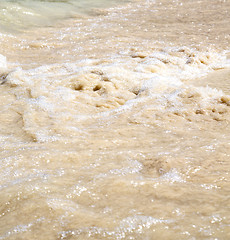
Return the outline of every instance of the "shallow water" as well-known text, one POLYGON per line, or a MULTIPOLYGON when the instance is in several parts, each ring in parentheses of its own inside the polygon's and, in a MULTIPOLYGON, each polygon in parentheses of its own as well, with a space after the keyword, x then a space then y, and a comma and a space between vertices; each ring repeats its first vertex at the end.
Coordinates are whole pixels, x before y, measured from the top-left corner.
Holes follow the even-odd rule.
POLYGON ((102 8, 96 14, 57 21, 48 27, 32 28, 19 32, 2 32, 0 40, 0 69, 1 73, 0 118, 1 157, 0 186, 0 239, 230 239, 229 197, 230 185, 229 169, 230 147, 229 123, 230 115, 230 90, 229 31, 230 5, 228 1, 208 0, 171 1, 137 1, 108 9, 102 8))
POLYGON ((16 32, 25 30, 32 27, 41 26, 51 26, 58 20, 62 20, 68 18, 81 18, 85 16, 97 14, 101 8, 110 7, 120 3, 128 2, 125 0, 86 0, 88 1, 80 0, 2 0, 0 3, 0 26, 2 31, 9 32, 16 32))

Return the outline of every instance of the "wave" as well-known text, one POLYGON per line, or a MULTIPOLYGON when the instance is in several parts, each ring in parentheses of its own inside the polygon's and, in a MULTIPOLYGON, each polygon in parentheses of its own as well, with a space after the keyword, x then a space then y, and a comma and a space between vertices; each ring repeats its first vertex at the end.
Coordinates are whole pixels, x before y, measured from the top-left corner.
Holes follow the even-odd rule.
POLYGON ((99 0, 95 1, 89 0, 85 1, 67 0, 63 1, 41 0, 22 0, 14 1, 4 0, 0 2, 0 21, 1 31, 10 32, 19 32, 28 29, 32 27, 51 26, 57 21, 60 21, 67 18, 81 18, 84 16, 88 16, 100 13, 97 9, 112 7, 117 4, 127 2, 124 0, 117 1, 113 0, 99 0))
POLYGON ((167 47, 159 51, 143 53, 132 49, 121 55, 116 55, 102 59, 87 59, 72 63, 68 63, 47 65, 28 70, 18 69, 7 72, 5 58, 1 55, 1 69, 5 69, 5 73, 2 73, 2 81, 9 91, 16 96, 18 109, 23 120, 23 129, 36 141, 53 141, 81 134, 86 133, 84 125, 87 120, 91 124, 101 118, 113 117, 118 114, 132 115, 132 121, 148 121, 145 119, 163 119, 178 116, 188 119, 197 118, 221 120, 229 113, 230 98, 220 90, 189 85, 187 80, 198 78, 214 70, 229 67, 229 62, 224 55, 219 54, 213 50, 203 52, 187 47, 173 48, 167 47))

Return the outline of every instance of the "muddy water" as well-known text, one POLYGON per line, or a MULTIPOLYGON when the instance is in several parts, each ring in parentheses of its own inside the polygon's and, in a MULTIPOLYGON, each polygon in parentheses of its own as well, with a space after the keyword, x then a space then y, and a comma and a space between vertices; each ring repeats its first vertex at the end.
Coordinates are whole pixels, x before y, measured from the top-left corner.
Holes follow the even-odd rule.
POLYGON ((49 27, 31 28, 19 33, 1 32, 0 57, 1 81, 0 110, 1 165, 0 192, 0 239, 230 239, 230 174, 230 132, 229 37, 230 5, 228 1, 191 1, 138 1, 108 9, 96 9, 93 15, 59 21, 49 27))

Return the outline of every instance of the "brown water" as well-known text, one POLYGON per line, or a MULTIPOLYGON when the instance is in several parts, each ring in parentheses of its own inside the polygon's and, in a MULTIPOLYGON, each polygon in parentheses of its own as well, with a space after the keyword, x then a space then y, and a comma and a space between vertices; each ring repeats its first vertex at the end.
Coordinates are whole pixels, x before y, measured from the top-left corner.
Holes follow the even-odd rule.
POLYGON ((1 71, 0 120, 1 156, 0 189, 0 239, 166 239, 230 239, 230 97, 229 42, 230 2, 222 0, 191 0, 157 1, 138 1, 110 9, 96 10, 92 16, 64 20, 51 27, 30 29, 18 34, 4 33, 0 34, 0 67, 1 71))

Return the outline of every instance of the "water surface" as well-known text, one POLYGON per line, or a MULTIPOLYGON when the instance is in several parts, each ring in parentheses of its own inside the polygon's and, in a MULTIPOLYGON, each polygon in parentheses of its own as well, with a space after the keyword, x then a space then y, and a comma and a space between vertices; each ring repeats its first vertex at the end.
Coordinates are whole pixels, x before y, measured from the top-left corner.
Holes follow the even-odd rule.
POLYGON ((85 16, 99 13, 99 9, 114 6, 119 3, 123 3, 127 1, 123 0, 89 0, 85 1, 81 0, 15 0, 4 0, 0 2, 0 25, 2 30, 9 31, 16 31, 28 29, 29 27, 42 26, 51 26, 55 21, 68 18, 79 18, 85 16))
POLYGON ((214 0, 201 0, 147 1, 143 0, 106 8, 101 8, 92 14, 82 15, 77 11, 78 17, 60 18, 71 3, 75 15, 75 2, 45 2, 26 1, 10 2, 11 6, 21 6, 43 12, 42 7, 63 5, 59 19, 48 26, 27 27, 22 31, 1 31, 0 40, 0 112, 0 162, 0 239, 144 239, 230 239, 230 172, 230 98, 229 41, 230 5, 228 1, 214 0))

